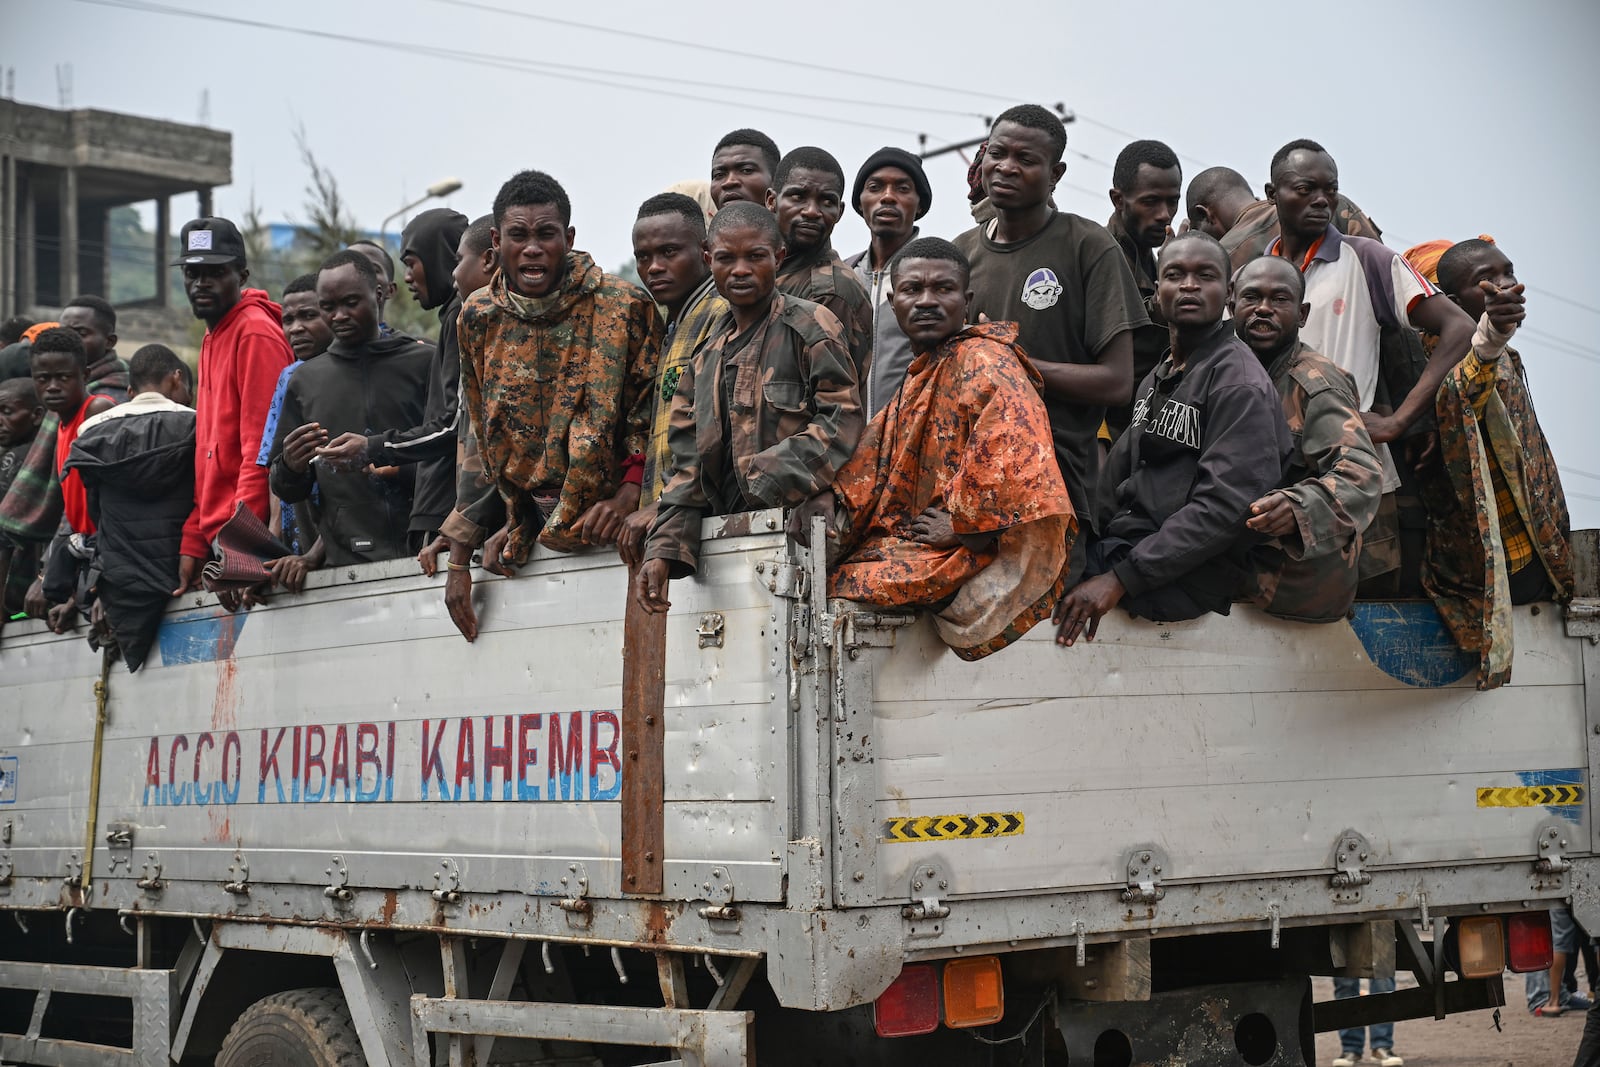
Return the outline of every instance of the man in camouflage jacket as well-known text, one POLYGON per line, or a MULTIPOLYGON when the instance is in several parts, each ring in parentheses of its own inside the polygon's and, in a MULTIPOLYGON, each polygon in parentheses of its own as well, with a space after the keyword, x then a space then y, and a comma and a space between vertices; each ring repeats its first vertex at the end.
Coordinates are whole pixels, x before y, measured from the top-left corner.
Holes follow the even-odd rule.
POLYGON ((775 277, 784 249, 774 216, 753 205, 729 204, 712 220, 708 254, 713 277, 731 309, 682 375, 672 405, 669 435, 674 471, 660 499, 659 512, 649 534, 634 591, 645 611, 665 612, 667 579, 693 575, 698 567, 701 520, 707 516, 801 504, 830 486, 836 473, 853 452, 864 423, 854 369, 838 319, 824 307, 776 292, 775 277))
POLYGON ((1235 276, 1229 304, 1238 337, 1258 356, 1278 391, 1290 433, 1298 447, 1289 459, 1283 486, 1252 503, 1248 527, 1277 539, 1255 550, 1257 588, 1251 599, 1270 613, 1305 622, 1331 622, 1344 618, 1356 596, 1362 534, 1377 511, 1382 493, 1382 467, 1361 416, 1353 381, 1334 364, 1299 341, 1299 330, 1309 309, 1304 300, 1304 279, 1294 264, 1278 256, 1255 259, 1235 276))

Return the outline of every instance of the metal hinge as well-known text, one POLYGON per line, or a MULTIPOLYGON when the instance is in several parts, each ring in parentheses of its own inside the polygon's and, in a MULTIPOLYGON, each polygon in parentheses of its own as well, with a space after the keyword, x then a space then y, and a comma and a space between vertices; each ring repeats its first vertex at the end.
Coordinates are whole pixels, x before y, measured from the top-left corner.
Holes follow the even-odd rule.
POLYGON ((1600 598, 1590 598, 1574 597, 1565 607, 1565 631, 1568 637, 1588 637, 1592 642, 1600 641, 1600 598))
POLYGON ((114 873, 119 866, 125 865, 131 875, 131 853, 134 841, 134 827, 129 824, 114 823, 109 826, 105 836, 109 854, 109 873, 114 873))
POLYGON ((790 563, 769 560, 757 562, 756 567, 757 573, 764 578, 769 591, 777 596, 789 599, 801 599, 807 594, 808 582, 805 570, 798 566, 790 563))
POLYGON ((236 852, 228 868, 229 879, 223 883, 223 887, 226 892, 236 895, 248 895, 250 891, 250 867, 240 852, 236 852))
POLYGON ((1363 868, 1373 849, 1365 836, 1353 829, 1345 829, 1336 840, 1333 853, 1335 872, 1329 880, 1333 899, 1340 903, 1353 903, 1362 900, 1362 887, 1372 882, 1372 874, 1363 868))
POLYGON ((584 928, 588 927, 592 920, 592 902, 587 898, 590 887, 590 882, 585 865, 580 862, 568 863, 568 874, 560 878, 559 882, 568 895, 557 900, 558 907, 567 915, 569 925, 584 928))
POLYGON ((1154 905, 1164 898, 1165 890, 1161 882, 1168 859, 1164 851, 1157 845, 1142 845, 1128 850, 1123 857, 1123 868, 1126 872, 1126 888, 1121 891, 1120 898, 1124 903, 1133 904, 1141 903, 1154 905))
POLYGON ((78 852, 73 852, 64 860, 65 873, 63 880, 65 886, 71 888, 81 888, 83 876, 83 862, 78 852))
POLYGON ((348 885, 348 870, 341 855, 333 855, 329 867, 325 868, 325 873, 331 881, 323 889, 324 896, 341 905, 349 904, 353 899, 354 894, 348 885))
POLYGON ((459 865, 453 859, 446 857, 439 860, 439 869, 432 875, 436 886, 429 893, 435 901, 444 905, 455 905, 461 903, 462 895, 459 865))
POLYGON ((161 880, 162 866, 156 851, 150 851, 142 868, 142 877, 135 883, 139 889, 149 892, 161 892, 165 887, 165 883, 161 880))
POLYGON ((707 904, 698 909, 698 913, 702 919, 729 922, 738 922, 741 917, 741 911, 735 904, 735 888, 727 868, 722 866, 717 866, 712 868, 709 878, 701 883, 707 904))
POLYGON ((942 920, 950 915, 950 906, 941 903, 940 894, 948 891, 949 881, 941 864, 923 861, 914 868, 910 880, 910 895, 913 902, 901 908, 902 917, 912 923, 908 932, 909 936, 937 936, 943 929, 942 920))
POLYGON ((0 853, 0 889, 8 892, 13 880, 14 866, 8 851, 0 853))
POLYGON ((709 612, 702 615, 696 631, 698 638, 698 647, 703 649, 709 647, 722 648, 724 643, 725 618, 723 614, 715 612, 709 612))
POLYGON ((1563 875, 1572 868, 1571 862, 1564 854, 1568 847, 1567 828, 1560 822, 1549 820, 1538 825, 1535 838, 1535 858, 1533 862, 1534 875, 1532 885, 1536 889, 1556 888, 1562 884, 1563 875))

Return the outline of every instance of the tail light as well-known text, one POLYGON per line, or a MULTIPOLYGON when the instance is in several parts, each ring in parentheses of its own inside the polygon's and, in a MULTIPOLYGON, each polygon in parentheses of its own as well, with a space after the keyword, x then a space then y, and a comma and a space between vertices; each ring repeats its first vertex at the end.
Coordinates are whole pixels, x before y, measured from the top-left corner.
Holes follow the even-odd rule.
POLYGON ((1506 919, 1507 946, 1510 971, 1524 973, 1546 970, 1551 966, 1553 958, 1553 946, 1551 926, 1548 911, 1514 913, 1506 919))
POLYGON ((937 1029, 940 1019, 940 988, 938 968, 935 964, 921 963, 906 965, 900 974, 874 1003, 874 1022, 877 1035, 884 1038, 914 1036, 930 1033, 937 1029))
POLYGON ((974 958, 949 960, 945 965, 943 977, 945 1025, 952 1028, 967 1028, 997 1023, 1004 1014, 1004 997, 1000 959, 995 955, 974 958))
POLYGON ((1461 973, 1464 978, 1486 978, 1501 974, 1505 966, 1505 942, 1500 919, 1495 916, 1475 916, 1460 920, 1457 924, 1457 939, 1461 973))

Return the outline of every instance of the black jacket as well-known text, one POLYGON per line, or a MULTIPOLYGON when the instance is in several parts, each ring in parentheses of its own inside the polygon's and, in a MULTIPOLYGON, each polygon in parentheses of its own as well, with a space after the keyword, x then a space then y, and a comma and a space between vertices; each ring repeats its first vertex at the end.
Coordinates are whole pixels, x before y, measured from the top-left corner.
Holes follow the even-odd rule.
POLYGON ((137 399, 81 432, 72 446, 67 466, 77 470, 86 489, 90 515, 97 525, 94 585, 130 671, 139 669, 153 641, 172 590, 176 587, 183 527, 194 506, 195 416, 193 410, 162 403, 146 412, 137 399))
POLYGON ((440 331, 421 423, 410 428, 384 431, 369 438, 369 455, 376 466, 416 463, 414 500, 408 529, 426 533, 438 530, 455 505, 459 362, 455 328, 462 304, 452 281, 458 243, 469 222, 465 216, 450 209, 438 208, 419 213, 402 232, 402 255, 413 254, 421 264, 428 296, 423 308, 439 308, 440 331))
POLYGON ((1188 359, 1183 369, 1173 372, 1169 353, 1137 388, 1130 427, 1113 445, 1099 481, 1099 528, 1103 536, 1125 539, 1137 547, 1113 569, 1131 596, 1176 582, 1201 585, 1190 593, 1203 604, 1237 595, 1249 570, 1248 546, 1258 540, 1243 526, 1251 503, 1278 485, 1291 451, 1291 439, 1275 387, 1255 355, 1237 338, 1229 322, 1223 320, 1188 359))
POLYGON ((321 490, 317 528, 325 542, 328 566, 396 558, 408 554, 407 533, 412 506, 416 467, 403 465, 393 477, 377 477, 362 470, 339 472, 315 461, 304 474, 292 471, 283 463, 283 443, 292 431, 306 423, 318 422, 333 440, 347 431, 373 436, 392 429, 413 427, 421 423, 435 351, 432 346, 402 334, 351 347, 337 341, 323 354, 303 363, 289 381, 272 450, 270 488, 282 499, 293 504, 308 498, 314 483, 321 490))

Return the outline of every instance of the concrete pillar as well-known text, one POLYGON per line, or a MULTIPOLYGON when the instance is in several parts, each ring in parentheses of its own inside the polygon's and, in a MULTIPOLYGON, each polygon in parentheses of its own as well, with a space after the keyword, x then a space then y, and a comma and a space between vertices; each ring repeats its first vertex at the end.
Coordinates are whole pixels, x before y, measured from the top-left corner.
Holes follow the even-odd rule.
POLYGON ((61 302, 68 300, 78 293, 79 279, 79 217, 77 189, 77 174, 75 165, 62 168, 59 189, 60 276, 59 289, 61 302))
POLYGON ((16 271, 17 220, 16 161, 14 156, 7 154, 0 164, 0 319, 12 317, 17 314, 18 289, 16 271))
POLYGON ((38 259, 36 205, 32 174, 19 174, 21 198, 21 207, 19 213, 18 238, 21 264, 18 274, 17 312, 23 312, 37 304, 37 265, 38 259))
POLYGON ((156 199, 156 217, 154 241, 155 300, 158 307, 167 307, 170 297, 170 274, 168 244, 171 221, 170 197, 162 196, 156 199))
POLYGON ((197 191, 199 210, 198 217, 213 217, 213 191, 211 187, 201 187, 197 191))

